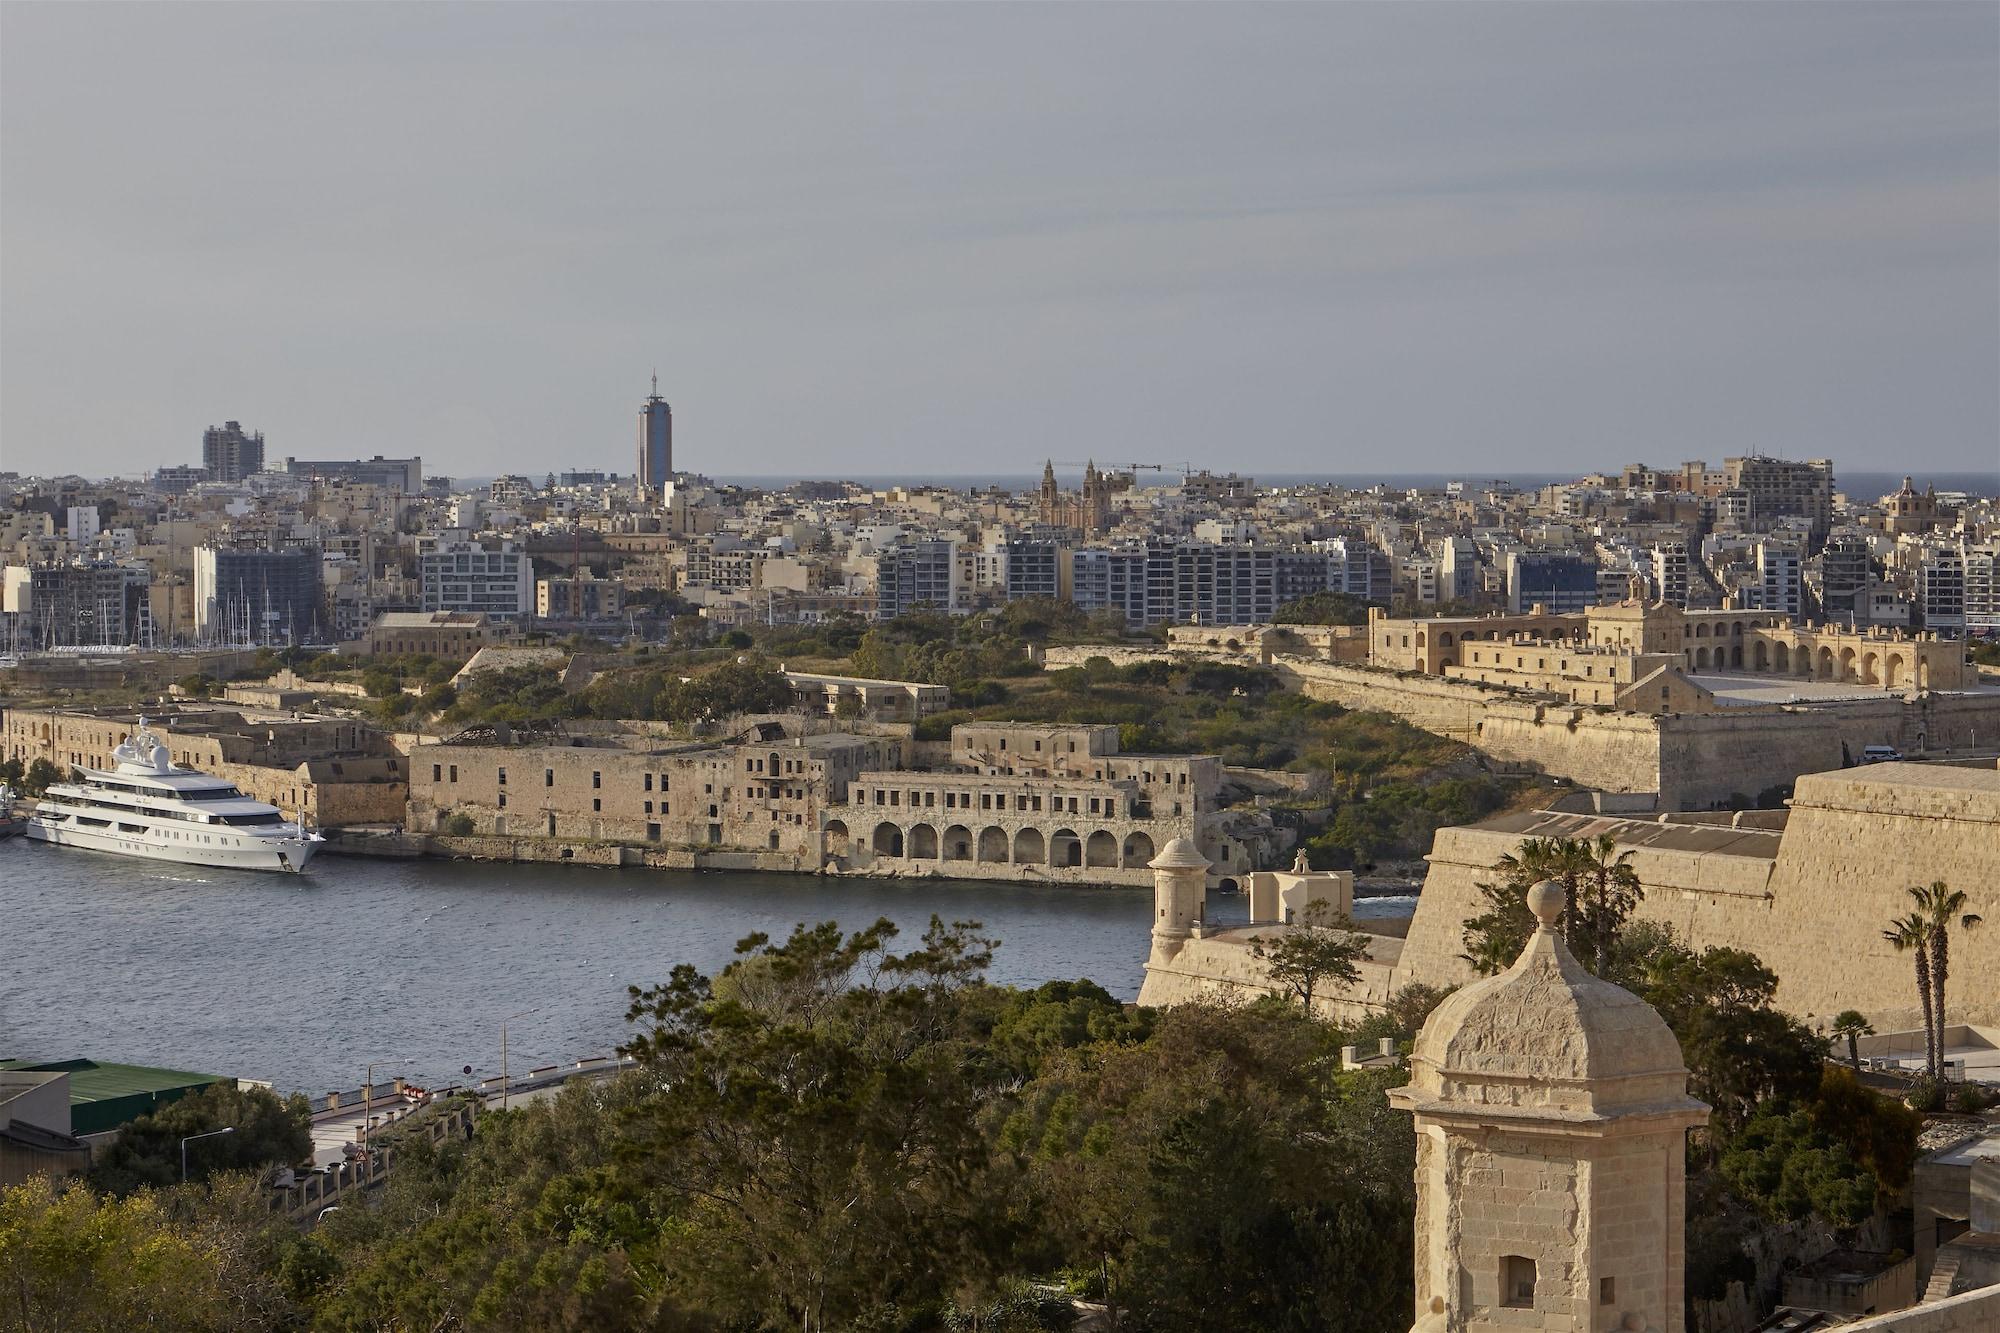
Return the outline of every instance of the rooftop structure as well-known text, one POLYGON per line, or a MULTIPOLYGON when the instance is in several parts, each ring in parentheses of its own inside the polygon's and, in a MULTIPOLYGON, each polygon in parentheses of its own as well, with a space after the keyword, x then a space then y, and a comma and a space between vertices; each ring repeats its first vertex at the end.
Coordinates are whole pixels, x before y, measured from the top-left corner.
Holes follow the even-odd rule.
POLYGON ((67 1074, 72 1134, 80 1136, 110 1131, 204 1087, 234 1084, 231 1077, 185 1071, 80 1059, 46 1062, 19 1059, 0 1061, 0 1071, 57 1072, 67 1074))

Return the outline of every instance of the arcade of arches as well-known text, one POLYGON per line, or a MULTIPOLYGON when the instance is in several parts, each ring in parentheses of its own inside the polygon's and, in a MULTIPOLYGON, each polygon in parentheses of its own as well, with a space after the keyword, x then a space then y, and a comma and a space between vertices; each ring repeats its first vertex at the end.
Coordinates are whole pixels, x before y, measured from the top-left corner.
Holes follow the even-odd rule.
POLYGON ((1569 615, 1536 614, 1392 620, 1376 614, 1370 624, 1370 664, 1400 670, 1445 674, 1470 662, 1468 644, 1667 658, 1686 672, 1746 673, 1883 688, 1962 690, 1975 682, 1961 642, 1887 631, 1851 631, 1828 625, 1797 625, 1784 615, 1750 610, 1691 611, 1664 604, 1623 603, 1569 615))

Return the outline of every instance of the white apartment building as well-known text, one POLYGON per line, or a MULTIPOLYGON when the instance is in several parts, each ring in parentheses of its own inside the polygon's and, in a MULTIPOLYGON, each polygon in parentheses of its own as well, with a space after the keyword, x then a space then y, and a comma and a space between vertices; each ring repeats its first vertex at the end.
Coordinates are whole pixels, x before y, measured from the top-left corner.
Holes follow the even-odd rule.
POLYGON ((532 611, 535 588, 530 559, 515 543, 501 543, 492 550, 475 541, 447 541, 418 557, 422 611, 481 612, 496 620, 518 619, 532 611))
POLYGON ((2000 541, 1982 544, 1966 544, 1962 550, 1964 626, 1968 633, 1989 635, 2000 634, 2000 541))
POLYGON ((1651 549, 1650 576, 1656 599, 1678 606, 1686 607, 1689 593, 1689 553, 1685 541, 1662 542, 1651 549))
POLYGON ((1952 634, 1964 632, 1967 623, 1965 567, 1959 548, 1952 545, 1926 546, 1917 570, 1916 581, 1917 605, 1921 609, 1924 629, 1952 634))
POLYGON ((1796 618, 1802 617, 1805 609, 1804 554, 1796 542, 1787 540, 1764 540, 1755 545, 1759 577, 1759 609, 1781 612, 1796 618))

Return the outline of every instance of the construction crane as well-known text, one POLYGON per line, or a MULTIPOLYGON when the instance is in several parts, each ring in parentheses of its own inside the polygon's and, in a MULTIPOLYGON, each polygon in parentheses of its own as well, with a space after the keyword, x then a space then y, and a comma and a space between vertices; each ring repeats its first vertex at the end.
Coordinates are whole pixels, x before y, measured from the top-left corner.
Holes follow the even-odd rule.
MULTIPOLYGON (((1150 470, 1163 473, 1178 467, 1184 476, 1193 472, 1192 463, 1173 464, 1142 462, 1130 462, 1119 464, 1109 464, 1102 471, 1134 473, 1139 470, 1150 470)), ((1055 467, 1080 468, 1094 465, 1094 463, 1071 460, 1049 460, 1055 467)))

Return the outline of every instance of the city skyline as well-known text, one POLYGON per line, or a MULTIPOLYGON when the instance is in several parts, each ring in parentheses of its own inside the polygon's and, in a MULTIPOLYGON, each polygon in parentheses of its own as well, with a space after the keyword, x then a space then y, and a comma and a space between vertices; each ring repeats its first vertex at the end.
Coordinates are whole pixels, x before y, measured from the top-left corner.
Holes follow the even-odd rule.
POLYGON ((418 456, 447 475, 619 465, 653 366, 683 425, 677 466, 716 475, 1026 473, 1047 457, 1180 461, 1269 473, 1366 473, 1392 450, 1400 473, 1578 472, 1636 458, 1833 455, 1855 471, 1980 472, 2000 463, 2000 185, 2000 12, 1985 6, 1160 9, 604 8, 105 7, 10 6, 5 21, 4 377, 0 469, 109 475, 197 461, 202 429, 229 418, 268 433, 272 457, 418 456))

